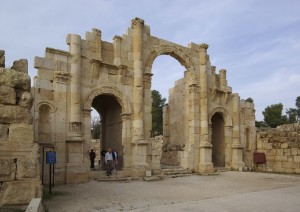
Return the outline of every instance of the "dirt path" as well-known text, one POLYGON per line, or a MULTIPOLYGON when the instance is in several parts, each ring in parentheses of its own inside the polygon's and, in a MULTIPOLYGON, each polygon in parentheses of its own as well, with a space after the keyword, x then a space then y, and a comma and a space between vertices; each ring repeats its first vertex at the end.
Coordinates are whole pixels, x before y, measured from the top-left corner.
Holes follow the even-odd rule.
MULTIPOLYGON (((194 176, 179 178, 174 178, 157 181, 148 182, 140 181, 118 182, 101 182, 91 181, 85 184, 73 185, 64 185, 56 187, 55 191, 60 194, 44 201, 50 212, 72 212, 117 211, 128 211, 132 210, 143 211, 186 211, 186 207, 190 207, 191 211, 201 211, 197 204, 201 202, 202 207, 220 207, 225 204, 227 198, 229 206, 233 204, 238 210, 239 206, 235 198, 241 202, 240 209, 242 209, 242 196, 247 203, 247 199, 255 205, 255 198, 260 198, 256 200, 268 199, 273 195, 280 199, 281 193, 287 195, 295 193, 298 198, 300 194, 300 176, 290 175, 256 173, 234 172, 225 172, 215 176, 194 176), (219 199, 221 206, 214 203, 215 201, 209 202, 210 199, 219 199), (281 190, 279 189, 291 188, 294 192, 287 190, 281 190), (256 193, 254 196, 250 194, 256 193), (263 192, 270 192, 265 194, 263 192)), ((297 201, 293 204, 294 200, 290 197, 291 203, 287 203, 291 209, 299 206, 298 210, 294 211, 300 211, 300 206, 297 201)), ((273 204, 276 212, 276 198, 273 204)), ((294 210, 284 210, 288 212, 294 210)), ((247 209, 240 211, 248 211, 247 209)))

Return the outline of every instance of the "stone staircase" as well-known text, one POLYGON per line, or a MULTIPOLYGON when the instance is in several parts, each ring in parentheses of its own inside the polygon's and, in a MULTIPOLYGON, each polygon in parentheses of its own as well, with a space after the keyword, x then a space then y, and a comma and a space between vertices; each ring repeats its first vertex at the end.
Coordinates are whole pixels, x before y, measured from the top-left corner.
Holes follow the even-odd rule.
POLYGON ((174 178, 181 177, 190 176, 192 175, 192 171, 187 169, 185 169, 179 166, 162 165, 162 170, 161 168, 162 173, 161 174, 165 177, 169 177, 174 178))
POLYGON ((230 168, 222 167, 214 167, 214 172, 218 172, 217 173, 230 171, 230 168))

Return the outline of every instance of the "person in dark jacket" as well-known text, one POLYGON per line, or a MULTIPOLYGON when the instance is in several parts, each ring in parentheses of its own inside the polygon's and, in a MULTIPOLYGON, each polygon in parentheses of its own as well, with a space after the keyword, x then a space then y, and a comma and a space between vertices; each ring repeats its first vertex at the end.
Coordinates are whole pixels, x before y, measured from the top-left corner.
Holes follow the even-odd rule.
POLYGON ((118 153, 116 149, 113 149, 112 153, 113 159, 113 167, 116 171, 117 169, 118 164, 119 160, 119 156, 118 153))
POLYGON ((95 170, 95 166, 94 163, 96 156, 96 154, 92 148, 89 154, 90 160, 91 163, 90 168, 95 170))

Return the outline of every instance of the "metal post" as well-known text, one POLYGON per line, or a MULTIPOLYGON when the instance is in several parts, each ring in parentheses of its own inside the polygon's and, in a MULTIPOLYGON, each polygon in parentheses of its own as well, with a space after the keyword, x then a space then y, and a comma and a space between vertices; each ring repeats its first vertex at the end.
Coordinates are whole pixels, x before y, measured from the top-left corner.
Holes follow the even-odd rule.
POLYGON ((54 183, 55 171, 55 164, 53 164, 52 167, 53 171, 52 176, 52 187, 54 187, 54 183))
POLYGON ((42 177, 41 175, 42 179, 42 186, 44 183, 44 145, 43 147, 42 160, 42 177))
POLYGON ((51 163, 49 163, 49 194, 53 193, 51 191, 51 190, 52 184, 51 186, 51 181, 52 177, 51 174, 52 170, 51 163))

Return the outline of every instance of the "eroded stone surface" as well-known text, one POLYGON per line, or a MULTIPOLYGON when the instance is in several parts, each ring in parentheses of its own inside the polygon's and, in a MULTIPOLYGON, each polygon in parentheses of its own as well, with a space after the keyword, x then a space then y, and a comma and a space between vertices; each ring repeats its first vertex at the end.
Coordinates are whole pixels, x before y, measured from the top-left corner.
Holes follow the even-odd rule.
POLYGON ((31 123, 32 119, 32 116, 29 110, 26 108, 15 105, 1 105, 0 103, 0 123, 8 124, 9 123, 31 123))
POLYGON ((31 144, 34 140, 33 129, 33 125, 23 124, 11 124, 9 130, 9 141, 14 142, 31 144))
POLYGON ((30 111, 33 99, 30 90, 30 78, 27 74, 27 60, 21 60, 14 62, 13 69, 0 68, 0 154, 0 179, 1 183, 0 190, 0 207, 3 205, 28 204, 32 198, 41 197, 41 190, 39 172, 40 172, 38 160, 39 156, 38 152, 39 148, 38 144, 34 144, 34 134, 32 122, 32 115, 30 111))
POLYGON ((4 104, 15 105, 16 103, 16 92, 14 88, 4 85, 0 86, 0 96, 1 96, 0 100, 0 104, 4 104))
POLYGON ((27 74, 28 74, 28 61, 25 59, 19 59, 21 60, 14 61, 12 67, 10 68, 19 72, 21 72, 27 74))
POLYGON ((9 131, 9 125, 5 124, 0 124, 0 141, 3 141, 7 140, 9 131))
POLYGON ((19 97, 18 105, 22 107, 26 107, 24 108, 30 109, 32 107, 33 99, 32 94, 30 92, 26 91, 25 91, 21 93, 19 97))
POLYGON ((28 75, 25 73, 19 72, 11 69, 1 68, 0 69, 0 85, 5 85, 14 88, 26 91, 29 91, 30 89, 31 81, 29 75, 28 75))
POLYGON ((4 182, 5 181, 11 181, 15 179, 16 166, 12 159, 0 159, 0 181, 4 182))
POLYGON ((3 67, 4 69, 5 65, 5 51, 4 50, 0 50, 0 68, 3 67))
POLYGON ((34 198, 41 195, 40 190, 41 190, 41 186, 40 186, 38 181, 24 180, 22 181, 16 181, 4 182, 1 188, 0 195, 0 205, 12 205, 29 204, 29 203, 33 197, 34 198))

